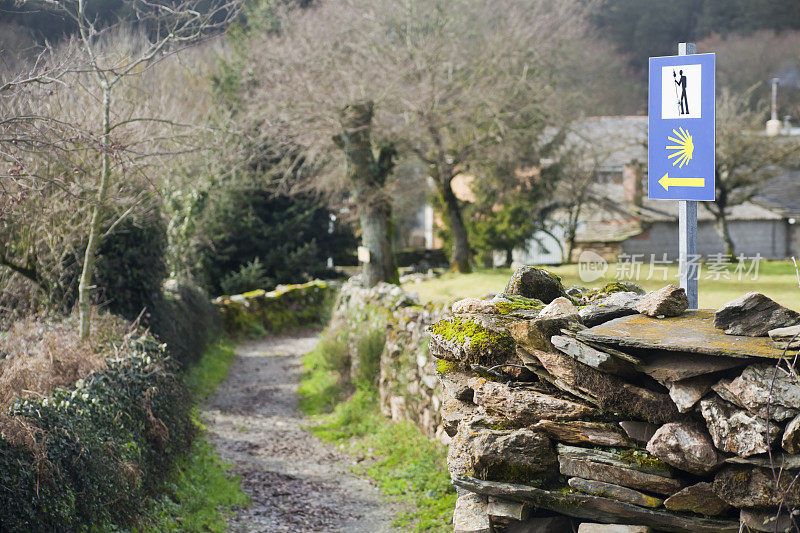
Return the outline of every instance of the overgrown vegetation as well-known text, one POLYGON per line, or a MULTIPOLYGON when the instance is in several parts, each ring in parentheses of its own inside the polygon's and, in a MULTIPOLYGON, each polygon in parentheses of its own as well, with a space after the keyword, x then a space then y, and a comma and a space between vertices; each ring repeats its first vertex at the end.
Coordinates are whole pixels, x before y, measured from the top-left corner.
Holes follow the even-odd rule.
POLYGON ((106 531, 118 524, 133 524, 149 494, 154 493, 178 457, 188 450, 194 431, 189 419, 188 394, 162 346, 149 335, 127 336, 116 357, 108 359, 107 367, 45 397, 20 399, 12 404, 7 418, 4 414, 0 444, 0 495, 4 503, 0 513, 0 528, 4 531, 42 531, 75 530, 91 526, 106 531))
POLYGON ((128 528, 161 531, 223 531, 224 517, 219 506, 226 502, 228 506, 245 502, 235 479, 227 478, 222 465, 205 440, 193 441, 197 424, 190 419, 192 399, 202 398, 223 379, 234 354, 230 345, 220 340, 194 368, 207 343, 219 332, 217 313, 203 292, 188 283, 173 283, 159 300, 163 302, 150 316, 138 317, 159 332, 159 340, 143 330, 142 324, 131 324, 109 313, 96 314, 89 342, 80 340, 75 315, 62 320, 31 317, 13 324, 0 337, 0 350, 7 358, 0 372, 0 493, 6 505, 0 510, 0 531, 39 531, 128 528), (142 513, 147 507, 154 510, 142 519, 142 513), (188 370, 184 381, 179 371, 188 370))
POLYGON ((407 531, 452 531, 451 517, 456 497, 446 467, 446 450, 428 439, 410 422, 393 423, 384 417, 379 408, 377 378, 385 337, 385 328, 371 324, 368 317, 351 329, 341 331, 330 328, 324 333, 316 349, 304 358, 305 371, 299 390, 301 396, 300 407, 306 414, 315 415, 310 430, 318 437, 343 446, 349 453, 366 458, 355 471, 374 479, 383 493, 403 503, 408 508, 396 518, 395 525, 407 531), (353 364, 350 347, 355 347, 357 363, 353 364), (356 369, 354 379, 350 381, 351 366, 356 369))

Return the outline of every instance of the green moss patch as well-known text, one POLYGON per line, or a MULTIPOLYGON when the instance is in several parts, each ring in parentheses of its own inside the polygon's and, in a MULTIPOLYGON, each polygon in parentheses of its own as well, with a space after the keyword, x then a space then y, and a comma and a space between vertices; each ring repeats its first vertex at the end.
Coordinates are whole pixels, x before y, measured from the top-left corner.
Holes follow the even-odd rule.
POLYGON ((635 292, 639 294, 644 294, 645 292, 638 284, 627 281, 615 281, 607 283, 601 288, 597 289, 593 289, 586 293, 585 298, 589 301, 595 301, 606 297, 614 293, 621 292, 635 292))
POLYGON ((514 349, 514 342, 511 336, 505 331, 495 331, 483 326, 475 321, 464 317, 452 317, 438 322, 430 327, 430 332, 448 341, 463 345, 471 355, 468 362, 479 362, 478 359, 485 355, 489 355, 491 359, 495 359, 499 356, 509 353, 514 349))
POLYGON ((456 362, 440 359, 436 361, 436 371, 441 374, 446 374, 454 372, 459 369, 459 365, 456 362))
POLYGON ((618 452, 621 460, 629 464, 636 465, 642 468, 652 471, 659 471, 667 474, 671 473, 672 469, 668 464, 653 456, 647 452, 642 450, 624 449, 618 452))
POLYGON ((526 298, 514 295, 505 296, 509 301, 497 301, 493 302, 501 315, 508 315, 519 311, 540 310, 544 308, 545 304, 539 300, 526 298))

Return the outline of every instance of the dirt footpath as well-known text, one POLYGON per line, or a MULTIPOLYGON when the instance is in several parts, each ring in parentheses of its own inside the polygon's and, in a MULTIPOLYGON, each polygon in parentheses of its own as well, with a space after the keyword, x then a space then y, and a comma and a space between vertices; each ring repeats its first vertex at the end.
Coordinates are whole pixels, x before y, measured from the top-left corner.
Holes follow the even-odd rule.
POLYGON ((252 498, 252 506, 239 511, 229 523, 231 532, 285 532, 340 531, 389 532, 395 508, 382 500, 377 487, 348 472, 355 460, 302 429, 307 421, 299 410, 297 389, 302 355, 312 350, 317 343, 318 333, 309 331, 248 342, 238 348, 238 357, 232 366, 227 380, 221 385, 201 413, 211 441, 224 459, 234 465, 234 472, 242 477, 244 491, 252 498))

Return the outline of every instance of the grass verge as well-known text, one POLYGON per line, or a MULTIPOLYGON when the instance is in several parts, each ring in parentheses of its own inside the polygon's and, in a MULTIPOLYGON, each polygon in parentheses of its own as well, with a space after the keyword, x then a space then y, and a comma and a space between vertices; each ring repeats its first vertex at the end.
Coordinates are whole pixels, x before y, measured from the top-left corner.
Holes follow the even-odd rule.
POLYGON ((190 392, 197 401, 201 401, 211 394, 227 376, 229 368, 236 356, 235 347, 231 340, 225 338, 210 345, 206 350, 202 358, 185 373, 185 382, 190 392))
POLYGON ((230 475, 228 471, 229 466, 221 460, 205 436, 201 434, 194 439, 191 449, 179 462, 166 489, 166 493, 156 500, 148 513, 146 523, 140 531, 147 532, 205 532, 222 533, 227 530, 226 517, 231 514, 233 507, 249 505, 249 497, 242 492, 239 479, 230 475))
MULTIPOLYGON (((153 502, 142 521, 142 526, 133 531, 152 532, 196 532, 223 533, 227 530, 226 519, 235 507, 248 505, 251 499, 242 492, 239 478, 229 473, 230 465, 221 460, 203 432, 203 427, 194 411, 193 419, 199 431, 188 453, 180 459, 164 488, 163 494, 153 502)), ((231 340, 223 339, 209 346, 200 361, 185 373, 185 382, 197 402, 202 401, 224 380, 235 357, 235 350, 231 340)))
POLYGON ((367 458, 354 470, 358 474, 367 476, 375 481, 382 492, 400 503, 405 510, 396 518, 395 525, 406 531, 446 532, 452 530, 451 519, 456 497, 446 466, 446 451, 428 439, 410 422, 394 423, 382 416, 375 388, 361 381, 349 399, 343 400, 348 391, 340 374, 330 362, 343 360, 342 354, 347 350, 347 340, 324 335, 316 350, 304 358, 305 371, 299 391, 301 396, 300 405, 305 414, 314 415, 310 431, 320 438, 338 445, 352 455, 367 458))

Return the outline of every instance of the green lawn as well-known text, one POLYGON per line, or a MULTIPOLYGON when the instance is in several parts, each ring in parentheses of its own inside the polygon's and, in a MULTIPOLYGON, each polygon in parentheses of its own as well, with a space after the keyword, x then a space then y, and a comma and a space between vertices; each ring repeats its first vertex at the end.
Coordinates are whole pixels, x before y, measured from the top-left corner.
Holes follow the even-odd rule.
MULTIPOLYGON (((761 261, 756 278, 752 279, 755 272, 745 273, 740 281, 735 270, 736 265, 729 265, 727 271, 718 276, 708 270, 708 264, 702 265, 699 283, 699 308, 715 308, 749 291, 758 291, 791 308, 800 310, 800 290, 792 261, 761 261)), ((418 293, 423 302, 445 302, 467 297, 481 297, 489 293, 502 291, 511 275, 511 269, 480 269, 471 274, 448 273, 438 278, 418 283, 407 283, 403 287, 406 291, 418 293)), ((663 271, 656 267, 651 270, 649 263, 641 265, 638 277, 630 278, 630 265, 611 263, 604 277, 590 283, 580 281, 577 264, 546 268, 562 277, 565 286, 578 285, 589 287, 599 287, 608 282, 622 279, 635 281, 648 290, 658 289, 669 283, 677 283, 677 266, 668 267, 665 281, 663 271)), ((745 268, 752 266, 748 261, 745 268)))

